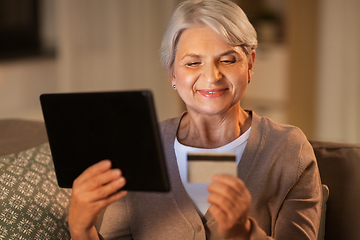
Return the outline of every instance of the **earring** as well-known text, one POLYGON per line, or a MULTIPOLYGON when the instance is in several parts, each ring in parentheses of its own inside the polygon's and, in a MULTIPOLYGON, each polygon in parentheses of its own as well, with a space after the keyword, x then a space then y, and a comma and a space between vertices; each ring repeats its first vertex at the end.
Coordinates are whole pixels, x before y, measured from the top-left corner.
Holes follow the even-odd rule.
POLYGON ((173 86, 174 90, 176 87, 175 83, 173 86))
POLYGON ((248 85, 250 83, 250 79, 248 79, 248 85))

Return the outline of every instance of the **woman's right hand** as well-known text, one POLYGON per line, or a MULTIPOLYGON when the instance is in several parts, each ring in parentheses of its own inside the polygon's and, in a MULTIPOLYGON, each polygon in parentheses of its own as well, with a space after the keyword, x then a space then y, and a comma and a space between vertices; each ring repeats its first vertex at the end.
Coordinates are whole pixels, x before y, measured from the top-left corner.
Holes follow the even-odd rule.
POLYGON ((126 183, 125 179, 119 169, 111 169, 111 162, 108 160, 104 160, 95 164, 84 171, 73 183, 72 194, 69 212, 68 220, 71 236, 73 240, 80 239, 99 239, 95 228, 95 224, 99 217, 101 210, 109 205, 125 196, 127 192, 125 191, 119 191, 126 183))

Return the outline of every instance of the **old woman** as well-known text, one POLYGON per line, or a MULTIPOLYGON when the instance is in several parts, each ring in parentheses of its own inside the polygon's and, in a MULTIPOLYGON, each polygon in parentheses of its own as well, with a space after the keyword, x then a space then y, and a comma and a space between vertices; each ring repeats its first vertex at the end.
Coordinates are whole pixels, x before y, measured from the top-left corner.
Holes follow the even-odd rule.
POLYGON ((316 239, 319 226, 321 210, 321 182, 315 157, 311 146, 302 132, 296 127, 278 124, 265 117, 260 117, 253 111, 241 109, 240 102, 249 83, 251 83, 257 44, 257 36, 255 30, 240 7, 228 0, 188 0, 181 3, 175 11, 170 21, 163 39, 161 51, 161 60, 171 79, 171 85, 185 103, 186 111, 182 115, 160 123, 163 142, 171 184, 171 191, 167 193, 121 192, 126 180, 119 169, 111 169, 110 161, 103 161, 89 168, 75 180, 69 215, 70 232, 73 239, 170 239, 174 240, 195 239, 316 239), (208 152, 235 153, 237 164, 237 177, 221 174, 213 176, 210 184, 195 184, 187 182, 185 162, 187 152, 208 152), (95 228, 96 221, 99 227, 95 228))

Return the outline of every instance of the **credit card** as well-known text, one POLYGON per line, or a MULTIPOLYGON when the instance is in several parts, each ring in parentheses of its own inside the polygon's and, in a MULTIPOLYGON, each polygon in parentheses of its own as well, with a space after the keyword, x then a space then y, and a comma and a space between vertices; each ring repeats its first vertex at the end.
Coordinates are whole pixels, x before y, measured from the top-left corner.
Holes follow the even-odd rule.
POLYGON ((200 152, 202 153, 192 152, 193 153, 188 153, 187 158, 188 182, 193 183, 210 183, 213 175, 218 174, 226 174, 232 176, 237 176, 236 157, 235 153, 208 153, 200 152))

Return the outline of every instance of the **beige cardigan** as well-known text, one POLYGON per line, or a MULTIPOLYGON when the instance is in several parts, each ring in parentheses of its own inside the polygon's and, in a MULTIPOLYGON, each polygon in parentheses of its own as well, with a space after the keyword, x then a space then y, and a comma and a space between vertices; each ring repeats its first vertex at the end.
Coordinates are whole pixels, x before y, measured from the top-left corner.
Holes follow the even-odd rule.
MULTIPOLYGON (((250 213, 252 222, 251 239, 278 239, 285 240, 316 239, 320 221, 322 193, 319 172, 312 148, 305 136, 298 128, 286 125, 277 124, 266 118, 260 117, 252 112, 252 127, 248 142, 238 167, 238 177, 244 181, 252 196, 252 202, 250 213)), ((174 142, 181 117, 177 117, 160 123, 168 170, 172 190, 168 193, 151 193, 131 192, 124 198, 108 207, 105 211, 100 228, 100 233, 106 240, 113 239, 158 240, 166 239, 173 240, 206 239, 211 240, 220 239, 217 234, 217 223, 208 212, 203 219, 200 218, 191 200, 181 182, 174 150, 174 142)))

